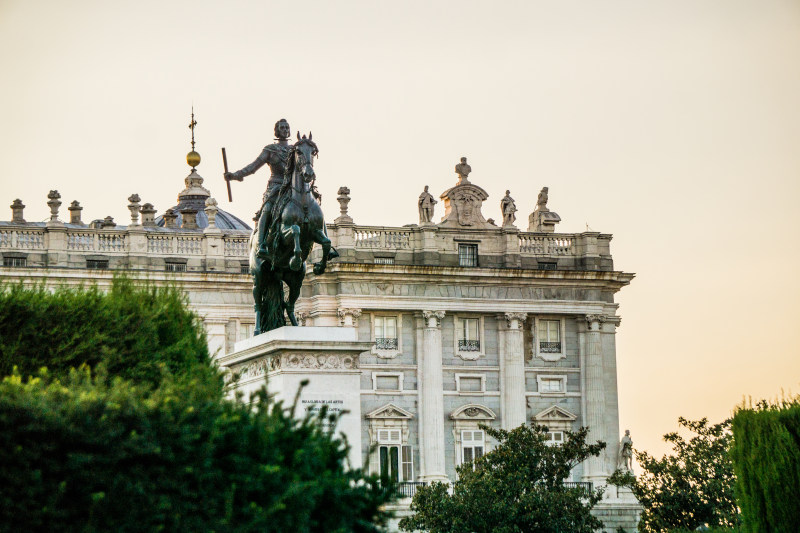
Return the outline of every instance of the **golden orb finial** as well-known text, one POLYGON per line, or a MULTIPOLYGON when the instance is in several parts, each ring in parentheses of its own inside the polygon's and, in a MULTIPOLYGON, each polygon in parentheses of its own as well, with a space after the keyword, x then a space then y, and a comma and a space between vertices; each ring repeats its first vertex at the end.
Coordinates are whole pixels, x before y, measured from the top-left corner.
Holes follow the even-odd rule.
POLYGON ((188 165, 193 168, 199 165, 201 160, 200 154, 193 150, 186 155, 188 165))

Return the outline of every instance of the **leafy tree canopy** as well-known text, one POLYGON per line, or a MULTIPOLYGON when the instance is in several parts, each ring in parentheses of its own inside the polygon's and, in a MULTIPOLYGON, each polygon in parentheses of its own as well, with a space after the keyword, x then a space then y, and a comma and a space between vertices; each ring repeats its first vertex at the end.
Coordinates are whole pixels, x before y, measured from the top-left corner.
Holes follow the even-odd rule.
POLYGON ((186 298, 178 287, 157 287, 134 282, 118 276, 107 293, 94 286, 74 288, 58 287, 51 290, 43 285, 28 288, 21 284, 7 285, 0 290, 0 375, 10 375, 15 365, 23 375, 36 375, 41 367, 47 367, 50 374, 63 375, 83 364, 94 368, 102 363, 109 374, 137 381, 157 384, 165 374, 182 375, 196 371, 211 376, 210 358, 204 331, 200 320, 186 305, 186 298))
POLYGON ((590 510, 602 498, 602 490, 590 490, 578 487, 568 487, 564 483, 575 466, 591 456, 597 456, 606 447, 605 443, 586 444, 587 428, 568 434, 562 446, 548 446, 546 442, 546 428, 541 426, 531 427, 523 425, 508 431, 482 426, 487 433, 499 442, 497 447, 473 463, 465 463, 457 468, 458 478, 453 485, 451 494, 444 483, 434 483, 419 489, 411 503, 412 516, 401 520, 400 527, 406 530, 425 530, 431 533, 567 533, 589 533, 602 526, 602 522, 590 514, 590 510))
POLYGON ((712 426, 705 417, 698 421, 691 421, 681 417, 678 423, 695 434, 687 440, 674 431, 663 436, 664 440, 672 445, 673 454, 657 459, 642 451, 635 451, 642 473, 636 478, 629 474, 618 471, 608 479, 610 483, 629 487, 644 508, 638 527, 641 532, 661 532, 675 530, 694 530, 701 526, 714 527, 732 527, 738 523, 738 511, 734 495, 735 476, 729 452, 732 442, 729 419, 712 426))
POLYGON ((732 430, 735 438, 732 453, 737 480, 736 484, 738 501, 742 511, 742 520, 747 530, 764 533, 800 531, 800 396, 771 403, 761 400, 755 407, 742 405, 735 412, 732 424, 732 430))
POLYGON ((45 375, 26 381, 18 374, 3 379, 0 389, 0 531, 209 531, 376 532, 387 517, 380 507, 394 496, 374 478, 346 468, 348 445, 333 435, 324 413, 296 421, 281 404, 270 403, 264 391, 251 404, 220 400, 216 385, 200 380, 178 382, 167 376, 159 388, 99 375, 93 378, 85 368, 54 380, 45 375))

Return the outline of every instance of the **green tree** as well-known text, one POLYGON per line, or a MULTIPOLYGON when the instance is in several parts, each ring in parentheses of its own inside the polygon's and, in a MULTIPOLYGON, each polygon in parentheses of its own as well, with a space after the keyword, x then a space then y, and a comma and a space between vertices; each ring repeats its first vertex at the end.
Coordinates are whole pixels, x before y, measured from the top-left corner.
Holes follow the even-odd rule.
POLYGON ((185 304, 185 298, 177 288, 157 288, 117 278, 108 294, 95 288, 50 290, 14 285, 0 292, 0 371, 7 372, 16 364, 22 369, 0 381, 0 531, 220 531, 375 532, 388 517, 380 508, 394 497, 392 487, 380 485, 379 480, 347 467, 348 445, 333 434, 336 420, 323 413, 296 421, 282 404, 270 403, 264 390, 250 402, 225 399, 221 377, 210 361, 201 324, 185 304))
POLYGON ((738 501, 742 511, 742 520, 747 530, 763 533, 800 531, 800 398, 773 403, 761 402, 755 407, 740 406, 735 412, 732 423, 734 442, 732 453, 737 480, 736 484, 738 501))
POLYGON ((348 445, 332 434, 324 414, 296 421, 281 404, 270 403, 264 391, 251 403, 221 400, 216 385, 200 380, 178 382, 169 377, 157 388, 100 375, 93 378, 86 368, 54 380, 45 375, 26 381, 17 373, 0 382, 0 531, 53 531, 76 532, 126 531, 182 531, 376 532, 387 517, 380 507, 394 496, 377 479, 346 467, 348 445))
POLYGON ((458 479, 453 485, 451 495, 444 483, 434 483, 418 490, 411 504, 412 516, 401 520, 400 527, 406 530, 425 530, 431 533, 516 533, 578 533, 591 532, 603 526, 601 522, 590 514, 590 509, 602 498, 602 490, 592 490, 580 487, 568 487, 563 483, 575 466, 591 456, 597 456, 605 447, 605 443, 586 444, 587 429, 583 428, 574 433, 568 433, 565 443, 560 446, 548 446, 546 442, 546 428, 541 426, 531 427, 523 425, 510 431, 482 427, 485 431, 499 442, 498 446, 475 462, 457 467, 458 479))
POLYGON ((186 296, 175 286, 158 287, 134 282, 124 277, 116 277, 109 291, 104 292, 95 286, 74 288, 60 287, 51 290, 43 285, 28 287, 18 284, 4 286, 0 292, 0 375, 9 375, 15 366, 24 375, 35 375, 41 367, 47 367, 51 374, 62 375, 84 363, 95 369, 101 363, 110 374, 141 382, 158 383, 165 374, 182 375, 199 371, 210 378, 210 359, 203 327, 199 319, 186 305, 186 296))
POLYGON ((618 471, 608 479, 610 483, 629 487, 644 508, 638 527, 641 532, 661 532, 675 530, 694 530, 701 526, 714 527, 732 527, 738 524, 738 511, 734 494, 735 475, 729 452, 732 442, 729 419, 713 425, 705 418, 693 422, 680 416, 679 424, 695 434, 688 441, 675 432, 664 435, 664 440, 672 445, 673 454, 657 459, 645 452, 635 451, 642 473, 637 477, 618 471))

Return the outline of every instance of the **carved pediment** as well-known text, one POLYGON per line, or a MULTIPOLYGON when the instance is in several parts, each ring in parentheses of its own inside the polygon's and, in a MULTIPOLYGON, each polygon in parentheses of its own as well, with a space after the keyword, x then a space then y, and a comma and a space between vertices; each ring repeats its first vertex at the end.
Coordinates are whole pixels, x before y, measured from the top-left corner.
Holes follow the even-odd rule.
POLYGON ((482 204, 488 197, 488 193, 480 187, 470 183, 463 183, 447 190, 439 196, 444 201, 445 215, 440 224, 451 225, 458 227, 471 227, 476 228, 491 227, 484 218, 481 211, 482 204))
POLYGON ((413 414, 406 410, 396 406, 391 403, 374 410, 366 415, 366 419, 386 419, 409 420, 413 418, 413 414))
POLYGON ((558 406, 555 405, 533 416, 533 421, 537 423, 545 425, 546 422, 573 422, 577 420, 577 416, 558 406))
POLYGON ((478 404, 469 404, 457 408, 450 416, 451 419, 456 420, 496 420, 496 415, 488 408, 478 404))

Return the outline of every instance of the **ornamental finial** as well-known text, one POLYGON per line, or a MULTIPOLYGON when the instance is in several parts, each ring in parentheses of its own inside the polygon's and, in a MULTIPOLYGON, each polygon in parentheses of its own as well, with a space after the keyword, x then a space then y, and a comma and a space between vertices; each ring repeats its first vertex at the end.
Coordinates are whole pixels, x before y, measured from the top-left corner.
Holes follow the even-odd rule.
POLYGON ((193 107, 192 105, 191 120, 189 126, 191 133, 191 141, 192 151, 187 154, 187 162, 193 169, 200 164, 201 159, 199 154, 195 150, 195 140, 194 135, 197 122, 194 117, 193 107))

